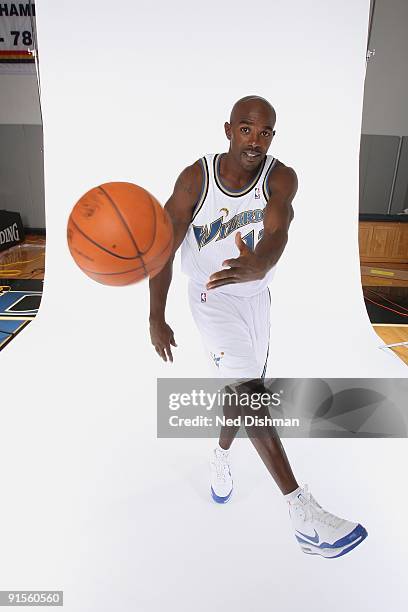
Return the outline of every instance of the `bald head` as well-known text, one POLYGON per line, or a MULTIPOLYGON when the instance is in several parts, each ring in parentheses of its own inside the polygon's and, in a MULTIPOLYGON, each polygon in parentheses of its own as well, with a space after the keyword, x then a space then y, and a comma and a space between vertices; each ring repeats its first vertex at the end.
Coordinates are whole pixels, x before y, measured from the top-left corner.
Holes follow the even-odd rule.
POLYGON ((226 122, 224 126, 227 138, 230 142, 228 157, 248 173, 254 173, 264 160, 270 146, 275 133, 274 128, 276 120, 275 110, 267 100, 259 96, 251 95, 242 98, 235 103, 232 109, 230 117, 230 123, 226 122))
POLYGON ((251 95, 239 99, 233 106, 230 116, 230 124, 239 122, 248 115, 253 112, 263 111, 268 117, 272 127, 275 125, 276 119, 276 113, 272 105, 265 99, 259 96, 251 95))

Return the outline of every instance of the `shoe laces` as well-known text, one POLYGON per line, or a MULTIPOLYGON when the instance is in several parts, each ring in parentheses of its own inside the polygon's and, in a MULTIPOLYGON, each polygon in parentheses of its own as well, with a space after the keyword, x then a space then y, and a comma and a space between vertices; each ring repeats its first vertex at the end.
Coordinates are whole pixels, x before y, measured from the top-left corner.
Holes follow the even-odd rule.
POLYGON ((229 474, 229 470, 228 455, 223 453, 217 452, 217 449, 214 453, 214 463, 216 471, 217 479, 221 481, 225 482, 227 477, 229 474))
POLYGON ((324 510, 310 492, 307 485, 305 485, 302 492, 302 496, 306 501, 301 504, 301 506, 304 511, 304 519, 310 518, 337 529, 345 520, 324 510))

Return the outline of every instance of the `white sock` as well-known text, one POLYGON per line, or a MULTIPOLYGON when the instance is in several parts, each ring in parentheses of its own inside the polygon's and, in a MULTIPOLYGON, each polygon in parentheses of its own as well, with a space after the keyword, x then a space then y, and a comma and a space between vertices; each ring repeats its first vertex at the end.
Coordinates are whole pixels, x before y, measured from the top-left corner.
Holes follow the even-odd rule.
POLYGON ((284 496, 285 500, 289 503, 293 502, 294 500, 297 496, 302 490, 302 487, 299 487, 292 492, 291 492, 285 495, 284 496))
POLYGON ((229 453, 229 448, 228 450, 224 449, 217 443, 216 452, 226 455, 230 454, 229 453))

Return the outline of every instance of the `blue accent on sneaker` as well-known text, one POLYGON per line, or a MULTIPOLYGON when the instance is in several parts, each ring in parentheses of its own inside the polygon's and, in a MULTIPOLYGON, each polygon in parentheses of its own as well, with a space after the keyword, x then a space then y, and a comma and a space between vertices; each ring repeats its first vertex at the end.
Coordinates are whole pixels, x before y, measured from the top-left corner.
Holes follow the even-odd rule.
MULTIPOLYGON (((300 535, 308 539, 306 540, 312 542, 313 542, 316 544, 320 543, 319 542, 319 536, 316 530, 314 530, 315 532, 315 536, 309 536, 297 530, 300 535)), ((299 537, 298 540, 300 540, 299 537)))
POLYGON ((364 536, 364 539, 368 534, 364 527, 359 523, 352 532, 335 542, 333 545, 334 548, 341 547, 353 542, 361 536, 364 536))
MULTIPOLYGON (((337 558, 342 556, 346 554, 352 550, 364 541, 364 540, 368 535, 366 531, 365 533, 362 537, 347 548, 341 551, 339 554, 328 557, 324 557, 324 558, 331 559, 337 558)), ((307 554, 323 556, 318 552, 314 552, 312 549, 306 550, 303 547, 301 551, 307 554)), ((317 546, 315 550, 319 550, 317 546)))
POLYGON ((337 555, 328 558, 337 558, 346 554, 352 550, 360 544, 366 538, 368 534, 367 531, 363 530, 366 532, 362 535, 361 539, 355 542, 350 546, 342 551, 337 555))
POLYGON ((230 498, 232 494, 233 489, 231 487, 231 490, 227 496, 223 497, 219 496, 216 494, 211 485, 211 495, 213 499, 216 503, 223 504, 227 502, 230 498))
MULTIPOLYGON (((351 550, 364 540, 368 535, 366 529, 359 523, 354 530, 349 534, 338 540, 335 543, 331 544, 324 542, 317 546, 312 545, 313 548, 318 549, 330 549, 341 548, 350 544, 349 547, 338 554, 329 558, 335 558, 341 556, 345 554, 351 550)), ((296 537, 299 543, 306 544, 310 545, 310 541, 303 540, 297 536, 296 537)), ((308 553, 311 554, 320 554, 318 553, 308 553)))

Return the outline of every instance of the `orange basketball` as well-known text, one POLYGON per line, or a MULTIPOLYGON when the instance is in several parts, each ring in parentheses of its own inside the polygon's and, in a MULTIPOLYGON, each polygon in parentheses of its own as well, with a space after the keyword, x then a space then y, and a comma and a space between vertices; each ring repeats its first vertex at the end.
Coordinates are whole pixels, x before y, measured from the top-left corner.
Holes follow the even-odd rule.
POLYGON ((109 285, 125 285, 137 282, 146 277, 154 277, 163 268, 171 253, 173 244, 173 232, 171 220, 154 196, 140 186, 125 182, 112 182, 100 185, 85 193, 75 205, 68 220, 67 235, 69 248, 72 256, 81 270, 91 278, 101 283, 109 285))

